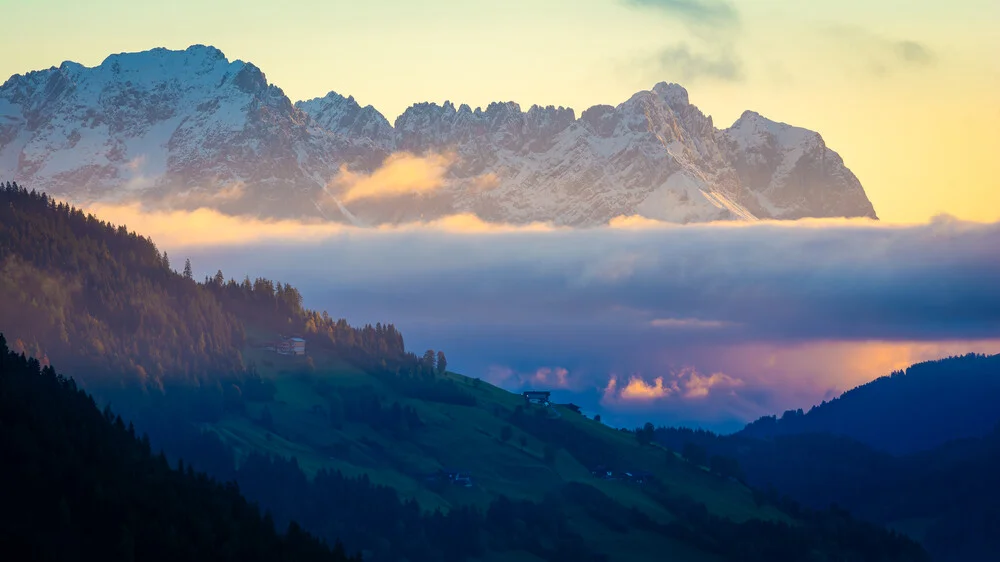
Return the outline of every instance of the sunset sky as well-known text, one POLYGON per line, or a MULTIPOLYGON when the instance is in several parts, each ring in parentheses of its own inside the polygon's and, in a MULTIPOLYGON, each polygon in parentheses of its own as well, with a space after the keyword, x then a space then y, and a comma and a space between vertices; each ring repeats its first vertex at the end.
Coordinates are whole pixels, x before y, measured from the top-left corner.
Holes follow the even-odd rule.
MULTIPOLYGON (((682 83, 694 103, 724 128, 748 108, 775 120, 817 130, 859 177, 883 223, 842 220, 713 224, 680 227, 626 219, 592 230, 487 224, 470 215, 450 216, 432 223, 357 230, 343 225, 224 216, 212 210, 156 211, 133 204, 94 204, 87 209, 150 236, 179 263, 191 257, 197 275, 266 276, 300 287, 308 305, 356 323, 394 322, 406 333, 409 350, 447 349, 452 368, 512 389, 542 385, 619 425, 654 420, 731 430, 758 416, 811 405, 898 368, 951 354, 1000 352, 1000 57, 1000 3, 995 0, 803 2, 799 1, 653 0, 348 2, 322 1, 269 2, 182 0, 154 3, 118 1, 0 0, 0 11, 13 32, 0 35, 0 75, 7 76, 73 61, 95 66, 112 53, 210 43, 231 58, 253 62, 294 101, 337 92, 378 108, 391 121, 411 103, 428 101, 485 106, 492 101, 571 106, 579 113, 593 104, 617 104, 661 81, 682 83)), ((375 172, 338 175, 346 199, 439 186, 450 162, 445 155, 417 156, 394 154, 375 172)))
POLYGON ((681 83, 690 91, 692 101, 724 127, 749 108, 777 120, 817 130, 860 178, 881 219, 891 222, 924 222, 941 212, 977 222, 1000 220, 1000 56, 1000 34, 996 33, 1000 4, 994 0, 956 0, 948 3, 895 0, 843 0, 839 2, 686 0, 607 0, 478 2, 453 0, 340 2, 327 0, 272 2, 182 0, 152 3, 121 0, 0 0, 7 33, 0 35, 0 77, 50 67, 68 59, 95 66, 111 53, 211 43, 230 57, 255 63, 294 100, 322 96, 332 89, 380 109, 391 121, 412 102, 449 100, 484 106, 491 101, 514 100, 526 108, 532 104, 572 106, 579 113, 591 104, 616 104, 662 80, 681 83))

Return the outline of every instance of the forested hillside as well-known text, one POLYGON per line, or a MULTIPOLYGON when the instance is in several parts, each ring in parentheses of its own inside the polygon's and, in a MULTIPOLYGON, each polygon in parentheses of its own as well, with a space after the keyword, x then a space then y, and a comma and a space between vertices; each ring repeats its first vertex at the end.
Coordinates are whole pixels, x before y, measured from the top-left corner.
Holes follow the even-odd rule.
POLYGON ((168 255, 160 252, 150 240, 39 194, 8 184, 0 191, 0 290, 6 305, 0 309, 0 326, 7 327, 12 348, 56 362, 72 371, 87 372, 90 377, 105 377, 117 384, 160 386, 169 381, 197 382, 209 372, 232 372, 243 368, 239 352, 244 336, 242 325, 207 291, 170 270, 168 255))
POLYGON ((780 418, 763 418, 735 435, 718 435, 704 431, 679 428, 658 428, 655 441, 697 462, 726 467, 773 499, 783 495, 818 509, 836 504, 863 519, 896 528, 921 541, 936 560, 978 562, 994 561, 1000 551, 1000 501, 994 481, 1000 470, 1000 414, 994 406, 1000 374, 1000 356, 970 355, 923 363, 847 392, 842 397, 812 409, 809 413, 789 412, 780 418), (926 449, 931 443, 943 443, 918 452, 892 454, 899 450, 926 449), (885 449, 874 448, 873 443, 885 445, 885 449))
POLYGON ((8 183, 0 187, 0 292, 6 303, 0 310, 0 326, 7 327, 12 349, 58 363, 93 386, 156 388, 171 386, 219 387, 220 379, 245 376, 248 370, 242 356, 249 326, 273 335, 280 332, 316 335, 315 344, 347 352, 355 350, 393 357, 403 355, 403 339, 392 326, 354 327, 326 315, 304 309, 297 289, 265 279, 234 281, 218 276, 201 283, 173 270, 167 252, 160 252, 151 240, 38 193, 8 183))
POLYGON ((764 438, 780 435, 811 433, 828 433, 850 437, 875 448, 893 453, 910 453, 935 447, 953 439, 982 436, 990 432, 1000 420, 1000 356, 970 355, 920 363, 857 387, 808 411, 787 411, 780 417, 764 417, 746 427, 742 432, 745 436, 764 438))
POLYGON ((148 439, 137 437, 133 428, 107 410, 102 415, 92 398, 49 366, 10 351, 0 333, 0 447, 4 460, 0 465, 0 551, 5 560, 48 560, 61 562, 98 560, 177 561, 348 561, 340 545, 333 551, 292 523, 285 536, 278 535, 269 516, 262 517, 257 508, 242 497, 234 484, 222 485, 182 464, 172 470, 165 457, 152 454, 148 439))

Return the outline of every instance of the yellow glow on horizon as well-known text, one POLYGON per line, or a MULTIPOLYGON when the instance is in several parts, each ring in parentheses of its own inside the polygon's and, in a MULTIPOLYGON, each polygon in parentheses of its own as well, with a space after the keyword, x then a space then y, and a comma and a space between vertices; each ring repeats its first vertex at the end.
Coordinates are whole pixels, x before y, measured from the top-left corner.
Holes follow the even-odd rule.
POLYGON ((745 366, 747 371, 766 374, 766 384, 827 390, 834 395, 917 363, 974 352, 988 354, 1000 353, 1000 340, 994 339, 944 341, 813 341, 796 344, 742 344, 733 346, 727 350, 733 360, 745 366))

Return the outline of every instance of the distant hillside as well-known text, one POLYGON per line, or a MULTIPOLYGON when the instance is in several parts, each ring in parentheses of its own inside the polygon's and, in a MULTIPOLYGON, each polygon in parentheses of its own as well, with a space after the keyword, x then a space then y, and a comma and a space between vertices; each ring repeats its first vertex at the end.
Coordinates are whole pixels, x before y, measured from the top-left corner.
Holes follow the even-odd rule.
POLYGON ((801 560, 815 554, 831 559, 924 560, 916 545, 837 511, 814 512, 758 494, 715 465, 710 470, 649 442, 649 433, 615 430, 563 406, 528 406, 520 396, 449 371, 444 353, 430 350, 419 356, 405 350, 402 335, 390 324, 356 327, 303 307, 301 296, 293 287, 263 279, 227 280, 221 272, 200 282, 174 271, 152 242, 13 185, 0 191, 0 271, 6 272, 0 287, 0 316, 0 326, 17 348, 72 364, 71 372, 102 400, 110 400, 169 454, 224 480, 235 479, 250 499, 261 502, 281 525, 293 520, 330 542, 339 539, 370 562, 486 560, 612 562, 642 559, 652 553, 687 560, 801 560), (281 334, 302 336, 306 343, 306 356, 283 356, 266 348, 281 334), (471 486, 453 484, 455 471, 471 478, 471 486), (612 480, 593 475, 599 464, 614 474, 612 480))
POLYGON ((152 455, 148 439, 138 439, 130 423, 128 428, 108 410, 103 416, 92 399, 70 380, 57 375, 51 367, 42 367, 38 361, 9 351, 5 338, 0 333, 0 447, 5 462, 0 462, 0 547, 6 560, 69 561, 106 560, 173 561, 348 561, 340 547, 334 552, 293 524, 285 537, 277 534, 269 517, 262 518, 256 507, 248 503, 233 485, 221 485, 187 468, 171 469, 164 457, 152 455))
POLYGON ((1000 356, 970 355, 920 363, 860 386, 808 411, 789 411, 780 417, 764 417, 748 425, 740 434, 750 437, 765 438, 781 435, 824 433, 847 436, 878 449, 897 454, 930 449, 953 439, 982 436, 990 432, 1000 420, 1000 356))
POLYGON ((764 417, 737 434, 721 435, 691 429, 661 428, 655 431, 655 441, 690 458, 723 464, 772 499, 783 495, 817 509, 837 504, 861 518, 897 529, 922 542, 937 561, 988 562, 1000 558, 1000 500, 994 480, 1000 471, 1000 412, 997 408, 1000 356, 969 355, 918 364, 845 393, 842 397, 806 412, 787 412, 782 418, 764 417))
POLYGON ((825 508, 834 503, 862 519, 885 525, 905 533, 922 543, 937 561, 992 562, 1000 557, 1000 494, 995 484, 996 474, 1000 473, 1000 428, 984 437, 953 441, 928 451, 901 456, 892 456, 849 438, 819 433, 776 436, 765 440, 738 435, 718 436, 707 432, 662 428, 657 431, 656 441, 693 457, 716 458, 727 457, 745 480, 771 498, 785 496, 814 508, 825 508))

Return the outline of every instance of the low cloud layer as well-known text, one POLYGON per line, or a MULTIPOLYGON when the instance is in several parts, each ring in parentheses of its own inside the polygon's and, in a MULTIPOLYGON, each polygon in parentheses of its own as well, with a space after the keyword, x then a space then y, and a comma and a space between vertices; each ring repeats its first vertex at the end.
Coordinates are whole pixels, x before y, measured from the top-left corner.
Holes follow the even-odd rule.
POLYGON ((857 384, 918 361, 970 351, 1000 353, 1000 224, 967 223, 944 218, 922 225, 890 225, 861 221, 806 221, 791 223, 735 223, 677 226, 624 218, 607 227, 577 230, 536 225, 529 228, 485 224, 471 217, 381 229, 250 221, 177 213, 164 217, 134 215, 128 223, 131 228, 171 230, 175 235, 155 238, 176 260, 190 256, 198 275, 212 275, 220 267, 228 277, 265 276, 292 283, 302 289, 308 305, 357 323, 392 322, 402 329, 409 349, 444 349, 453 368, 512 389, 545 388, 612 423, 629 425, 647 420, 730 429, 757 416, 815 404, 857 384), (198 231, 198 240, 182 235, 198 231))

